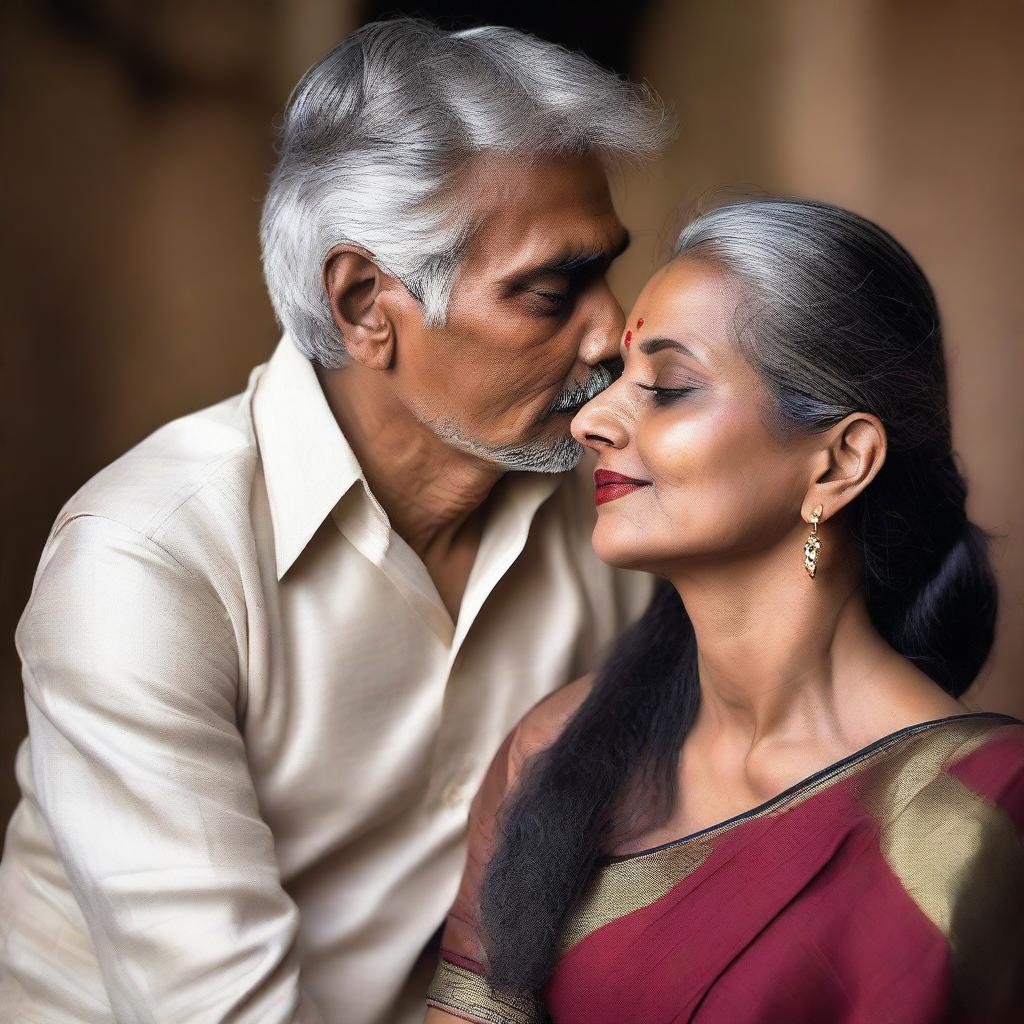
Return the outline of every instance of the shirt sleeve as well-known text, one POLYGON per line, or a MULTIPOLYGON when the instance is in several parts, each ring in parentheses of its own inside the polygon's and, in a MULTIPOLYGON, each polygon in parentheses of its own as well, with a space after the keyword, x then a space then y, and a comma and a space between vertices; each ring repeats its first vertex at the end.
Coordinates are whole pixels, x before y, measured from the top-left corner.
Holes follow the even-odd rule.
POLYGON ((270 828, 262 820, 236 719, 237 647, 226 611, 208 584, 139 532, 102 517, 87 516, 70 519, 50 539, 16 638, 22 660, 35 795, 90 933, 117 1021, 321 1024, 322 1018, 302 989, 296 949, 298 910, 281 885, 270 828))

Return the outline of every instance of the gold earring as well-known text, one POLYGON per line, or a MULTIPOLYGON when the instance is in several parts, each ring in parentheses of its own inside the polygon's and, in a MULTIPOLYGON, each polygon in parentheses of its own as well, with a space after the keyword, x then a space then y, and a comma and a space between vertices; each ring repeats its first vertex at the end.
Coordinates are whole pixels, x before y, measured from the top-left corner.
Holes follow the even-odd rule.
POLYGON ((815 576, 818 554, 822 544, 817 534, 817 526, 824 508, 819 504, 813 510, 811 515, 812 531, 805 541, 803 549, 804 557, 804 568, 813 580, 815 576))

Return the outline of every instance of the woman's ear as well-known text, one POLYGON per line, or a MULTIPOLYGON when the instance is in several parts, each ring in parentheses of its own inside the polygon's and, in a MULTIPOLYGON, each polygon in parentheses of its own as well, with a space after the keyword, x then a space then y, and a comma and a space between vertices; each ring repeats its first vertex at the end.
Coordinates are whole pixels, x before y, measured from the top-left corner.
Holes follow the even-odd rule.
POLYGON ((394 326, 380 302, 381 295, 391 281, 366 252, 355 246, 341 245, 332 249, 324 263, 323 280, 333 319, 351 358, 372 369, 388 369, 393 364, 395 343, 394 326))
POLYGON ((846 506, 867 487, 883 466, 887 451, 887 439, 885 429, 880 420, 872 414, 859 412, 851 414, 818 437, 820 445, 816 450, 814 461, 814 476, 805 498, 801 512, 805 521, 810 521, 812 511, 819 503, 823 508, 823 520, 830 518, 846 506))

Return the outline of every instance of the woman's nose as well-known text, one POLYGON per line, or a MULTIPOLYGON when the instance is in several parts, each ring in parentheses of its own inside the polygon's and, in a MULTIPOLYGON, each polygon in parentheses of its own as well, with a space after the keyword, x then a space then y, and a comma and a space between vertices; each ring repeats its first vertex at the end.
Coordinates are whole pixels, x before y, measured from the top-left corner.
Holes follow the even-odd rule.
POLYGON ((598 451, 607 448, 623 448, 628 441, 628 430, 624 412, 618 399, 622 384, 621 379, 612 384, 580 409, 572 421, 570 427, 572 435, 580 444, 598 451))

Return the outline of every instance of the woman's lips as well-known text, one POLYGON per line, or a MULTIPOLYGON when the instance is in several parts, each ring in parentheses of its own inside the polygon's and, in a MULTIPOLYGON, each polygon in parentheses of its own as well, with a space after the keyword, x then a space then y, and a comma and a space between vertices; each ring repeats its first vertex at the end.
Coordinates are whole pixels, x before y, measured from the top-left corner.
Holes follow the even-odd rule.
POLYGON ((595 486, 595 505, 600 505, 606 502, 614 500, 638 489, 650 485, 649 481, 636 480, 610 471, 598 469, 594 472, 595 486))

